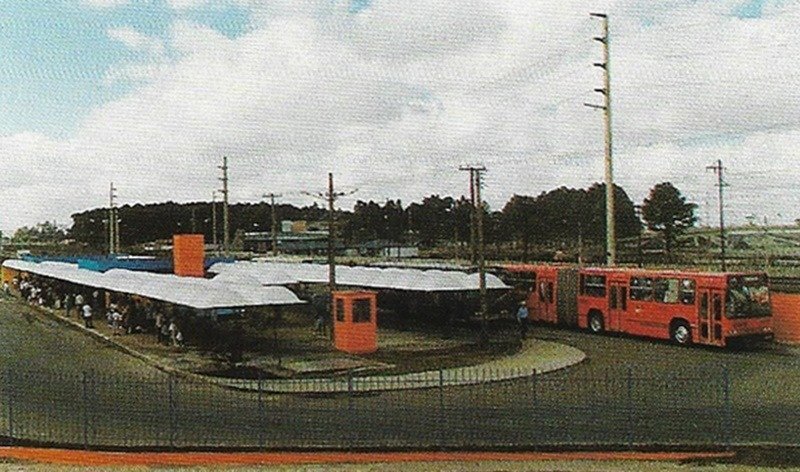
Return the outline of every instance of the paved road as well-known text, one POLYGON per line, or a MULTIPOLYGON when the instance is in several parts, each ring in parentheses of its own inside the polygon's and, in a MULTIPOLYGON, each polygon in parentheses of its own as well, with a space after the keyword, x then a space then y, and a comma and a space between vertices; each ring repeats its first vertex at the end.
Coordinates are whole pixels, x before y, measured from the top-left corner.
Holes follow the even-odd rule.
POLYGON ((800 443, 800 363, 794 351, 778 348, 738 351, 676 347, 663 343, 629 338, 597 336, 548 328, 534 328, 533 335, 575 346, 587 353, 588 361, 564 371, 496 384, 355 396, 268 396, 250 392, 234 392, 203 382, 175 379, 61 325, 29 314, 11 302, 0 302, 0 363, 7 368, 0 379, 0 434, 48 442, 113 446, 364 447, 442 447, 581 444, 651 444, 800 443))

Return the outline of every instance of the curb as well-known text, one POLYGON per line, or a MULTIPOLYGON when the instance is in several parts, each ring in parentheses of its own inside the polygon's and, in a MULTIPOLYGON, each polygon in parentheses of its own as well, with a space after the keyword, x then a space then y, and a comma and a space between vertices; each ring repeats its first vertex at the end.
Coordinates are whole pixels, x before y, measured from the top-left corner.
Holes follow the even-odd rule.
POLYGON ((35 462, 53 465, 116 466, 193 466, 214 465, 218 466, 253 465, 361 464, 415 462, 480 462, 495 461, 510 462, 533 461, 650 461, 681 462, 714 459, 730 459, 737 455, 733 452, 577 452, 388 452, 384 453, 332 452, 220 453, 120 453, 33 448, 0 447, 0 458, 35 462))

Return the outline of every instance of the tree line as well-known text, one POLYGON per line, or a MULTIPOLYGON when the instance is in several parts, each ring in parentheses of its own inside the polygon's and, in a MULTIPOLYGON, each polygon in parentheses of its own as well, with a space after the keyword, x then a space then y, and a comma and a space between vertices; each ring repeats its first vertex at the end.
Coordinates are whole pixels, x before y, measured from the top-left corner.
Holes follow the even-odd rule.
MULTIPOLYGON (((514 259, 527 260, 549 257, 555 252, 573 254, 582 250, 586 256, 604 253, 606 225, 605 210, 605 184, 595 184, 585 189, 561 187, 535 196, 514 195, 501 209, 483 207, 486 244, 514 259)), ((355 245, 378 240, 395 244, 415 244, 424 249, 463 248, 468 246, 471 236, 471 202, 465 197, 431 195, 405 206, 400 200, 372 201, 358 201, 352 210, 336 210, 337 233, 345 245, 355 245)), ((169 239, 176 233, 201 233, 211 242, 213 222, 211 202, 168 203, 125 205, 119 208, 120 234, 123 246, 133 246, 153 241, 169 239)), ((695 222, 694 213, 695 205, 689 203, 671 183, 665 182, 655 186, 642 204, 642 216, 649 229, 662 234, 667 251, 671 250, 679 234, 695 222)), ((73 223, 67 235, 78 243, 100 250, 107 244, 107 209, 97 208, 72 215, 73 223)), ((272 207, 267 203, 235 203, 229 206, 231 237, 246 232, 270 232, 272 207)), ((621 239, 638 236, 642 230, 642 224, 633 202, 621 187, 615 186, 615 216, 617 236, 621 239)), ((315 204, 301 207, 288 204, 276 204, 277 220, 327 221, 327 209, 315 204)), ((218 241, 222 240, 222 205, 217 203, 218 241)))

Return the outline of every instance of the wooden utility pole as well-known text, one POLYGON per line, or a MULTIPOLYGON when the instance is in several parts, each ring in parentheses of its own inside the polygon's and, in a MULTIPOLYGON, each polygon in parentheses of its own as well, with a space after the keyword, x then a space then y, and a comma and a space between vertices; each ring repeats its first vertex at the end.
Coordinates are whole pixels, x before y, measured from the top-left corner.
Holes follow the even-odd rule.
POLYGON ((590 17, 601 18, 603 25, 603 36, 592 38, 603 45, 603 62, 592 64, 596 67, 602 68, 604 72, 604 87, 593 90, 604 95, 604 106, 586 103, 586 106, 604 111, 605 123, 605 159, 604 178, 606 189, 606 264, 613 267, 616 263, 616 253, 615 202, 613 172, 613 158, 611 98, 610 67, 610 50, 609 46, 610 40, 608 16, 604 13, 590 13, 590 17))
POLYGON ((724 273, 727 269, 726 258, 726 241, 725 234, 724 213, 723 190, 727 185, 724 181, 723 176, 724 168, 721 160, 718 160, 716 165, 707 166, 707 169, 713 171, 717 174, 718 180, 717 186, 718 188, 719 216, 719 222, 720 244, 721 269, 724 273))
POLYGON ((327 201, 328 209, 328 223, 329 227, 328 242, 329 287, 329 309, 331 328, 330 335, 333 340, 333 323, 334 319, 333 306, 333 293, 336 289, 335 246, 336 231, 335 230, 335 209, 334 204, 337 198, 355 193, 357 189, 347 192, 334 192, 333 172, 329 172, 328 177, 328 192, 312 193, 305 191, 301 193, 317 198, 321 198, 327 201))
POLYGON ((278 244, 277 213, 275 205, 275 198, 279 198, 282 195, 273 193, 264 194, 263 198, 270 198, 271 227, 271 234, 273 256, 278 254, 278 244))
POLYGON ((117 251, 117 243, 116 232, 117 228, 116 221, 116 213, 115 209, 116 189, 114 186, 113 182, 110 183, 109 202, 108 229, 108 239, 109 255, 114 255, 117 251))
POLYGON ((485 259, 485 246, 483 226, 483 218, 484 206, 481 195, 481 174, 487 169, 483 166, 468 165, 459 167, 461 171, 470 171, 471 196, 474 195, 473 201, 472 212, 474 224, 472 224, 472 230, 477 239, 477 248, 476 252, 479 276, 480 314, 481 318, 480 339, 482 344, 488 343, 488 308, 486 282, 485 259))
POLYGON ((223 156, 223 165, 218 168, 222 170, 223 175, 220 179, 223 185, 221 192, 223 196, 223 249, 225 256, 229 255, 230 248, 229 229, 229 191, 228 187, 229 183, 228 178, 228 168, 227 157, 223 156))
POLYGON ((476 206, 475 185, 475 169, 469 168, 470 176, 470 199, 471 203, 470 222, 470 260, 472 265, 475 265, 477 261, 476 240, 476 233, 475 210, 476 206))
POLYGON ((478 203, 477 214, 477 227, 478 249, 477 253, 478 259, 479 281, 480 306, 481 314, 481 340, 482 344, 488 343, 488 310, 486 280, 485 255, 485 246, 483 222, 484 205, 481 196, 481 174, 485 169, 482 168, 475 171, 475 189, 476 199, 478 203))
POLYGON ((211 212, 212 210, 212 243, 215 253, 218 249, 217 244, 218 244, 217 237, 218 233, 217 226, 217 222, 216 199, 217 192, 216 190, 212 192, 211 212))

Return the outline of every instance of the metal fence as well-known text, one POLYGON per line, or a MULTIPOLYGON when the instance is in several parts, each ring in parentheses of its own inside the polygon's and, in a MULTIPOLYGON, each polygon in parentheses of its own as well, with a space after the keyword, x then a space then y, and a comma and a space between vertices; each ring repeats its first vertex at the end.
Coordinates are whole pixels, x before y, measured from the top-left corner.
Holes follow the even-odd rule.
POLYGON ((134 377, 98 375, 91 372, 74 375, 53 373, 6 371, 0 374, 0 437, 7 444, 49 444, 80 448, 206 449, 221 448, 254 449, 355 449, 424 448, 428 449, 569 447, 726 446, 760 443, 800 445, 800 392, 795 380, 763 372, 757 381, 745 375, 737 376, 720 366, 693 366, 691 375, 676 367, 675 376, 650 376, 640 368, 627 367, 591 371, 581 375, 564 372, 526 376, 502 382, 488 382, 500 374, 516 377, 507 372, 483 372, 475 384, 454 386, 444 374, 437 385, 419 389, 391 390, 379 387, 380 379, 347 378, 349 390, 335 393, 273 394, 260 387, 267 383, 253 380, 249 390, 235 390, 204 381, 162 374, 134 377))

